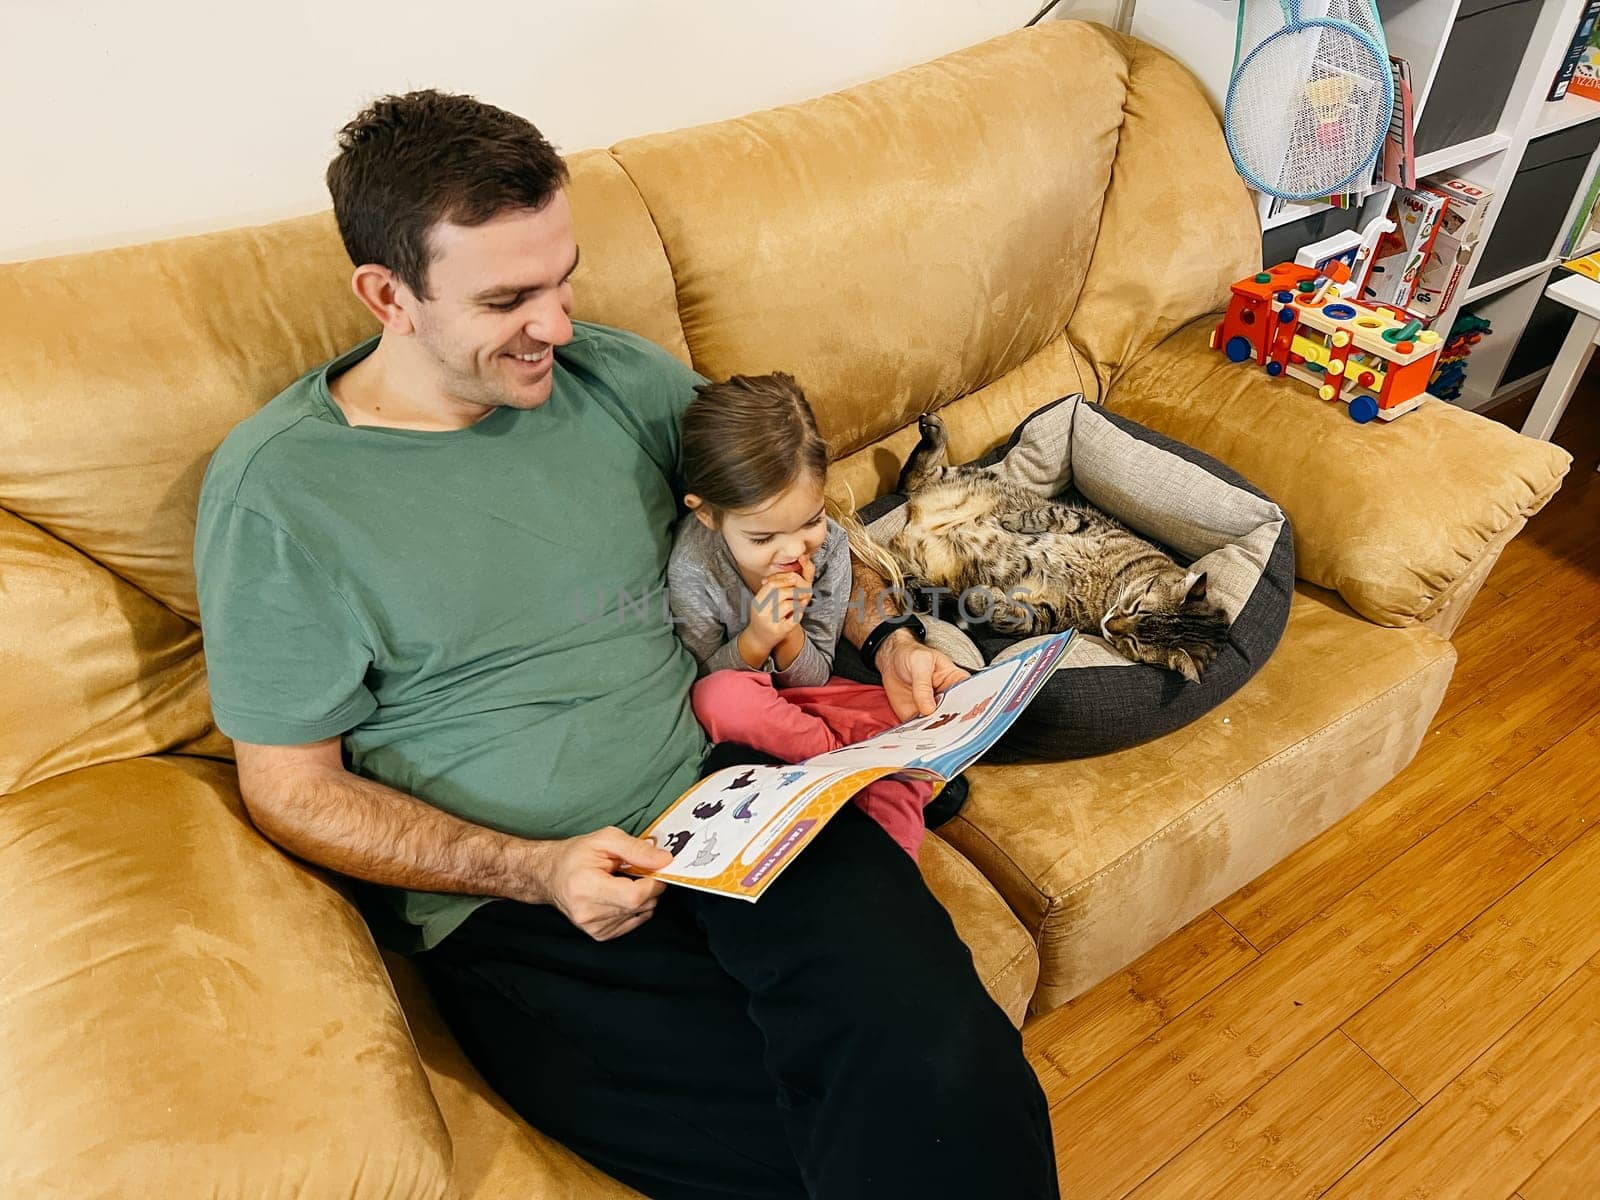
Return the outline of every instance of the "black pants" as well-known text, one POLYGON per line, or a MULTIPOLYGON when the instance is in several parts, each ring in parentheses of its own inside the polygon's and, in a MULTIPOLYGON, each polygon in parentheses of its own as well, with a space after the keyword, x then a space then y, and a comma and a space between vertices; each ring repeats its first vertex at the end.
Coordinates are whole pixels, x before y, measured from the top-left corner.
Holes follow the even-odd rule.
POLYGON ((528 1122, 644 1194, 657 1198, 892 1197, 1027 1199, 1058 1196, 1048 1108, 1016 1032, 977 979, 969 953, 907 855, 855 806, 846 806, 755 904, 669 886, 646 924, 614 941, 594 942, 552 908, 499 900, 478 910, 438 947, 418 957, 448 1023, 479 1070, 528 1122))

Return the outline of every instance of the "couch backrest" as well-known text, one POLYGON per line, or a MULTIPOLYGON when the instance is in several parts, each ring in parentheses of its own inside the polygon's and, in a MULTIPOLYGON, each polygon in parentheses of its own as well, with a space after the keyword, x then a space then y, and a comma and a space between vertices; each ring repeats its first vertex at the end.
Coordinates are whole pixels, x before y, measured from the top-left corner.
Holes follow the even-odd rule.
POLYGON ((927 411, 996 380, 1035 354, 1064 328, 1090 264, 1121 119, 1120 57, 1091 26, 1073 24, 1051 38, 1007 37, 826 97, 725 122, 623 142, 614 151, 650 208, 673 268, 684 329, 696 366, 712 376, 786 368, 804 385, 836 454, 858 450, 927 411))
POLYGON ((1250 196, 1231 165, 1217 117, 1192 73, 1167 55, 1144 42, 1103 32, 1125 57, 1115 171, 1105 197, 1093 261, 1067 329, 1096 378, 1084 391, 1105 391, 1121 370, 1180 326, 1226 305, 1231 283, 1261 268, 1260 228, 1250 196))
MULTIPOLYGON (((976 453, 1002 438, 1025 411, 1076 387, 1095 395, 1113 373, 1173 327, 1219 304, 1256 234, 1242 187, 1228 166, 1215 120, 1194 80, 1159 52, 1094 26, 1063 22, 1009 36, 816 101, 574 155, 570 190, 584 263, 575 281, 579 316, 640 331, 710 376, 786 368, 806 385, 856 498, 864 502, 891 482, 920 412, 950 405, 953 453, 976 453)), ((208 733, 190 546, 198 487, 209 456, 228 430, 298 375, 365 336, 374 326, 348 291, 349 265, 328 214, 248 229, 0 268, 0 722, 27 735, 0 746, 0 794, 78 765, 194 744, 208 733)))

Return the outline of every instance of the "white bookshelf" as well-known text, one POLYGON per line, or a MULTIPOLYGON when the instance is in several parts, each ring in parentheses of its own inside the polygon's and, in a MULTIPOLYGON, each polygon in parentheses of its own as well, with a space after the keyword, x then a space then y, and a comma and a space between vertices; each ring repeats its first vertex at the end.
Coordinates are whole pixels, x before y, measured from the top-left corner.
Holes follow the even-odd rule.
MULTIPOLYGON (((1465 306, 1490 319, 1494 330, 1473 351, 1460 405, 1480 410, 1536 380, 1537 374, 1514 380, 1502 378, 1517 343, 1557 263, 1561 241, 1575 216, 1591 174, 1600 163, 1600 151, 1592 158, 1560 231, 1543 260, 1495 278, 1479 279, 1475 274, 1530 141, 1600 119, 1600 103, 1573 95, 1552 104, 1545 100, 1581 16, 1585 0, 1544 0, 1526 46, 1506 48, 1521 59, 1505 106, 1492 132, 1418 156, 1418 177, 1449 170, 1492 187, 1495 195, 1479 237, 1479 254, 1467 267, 1450 308, 1434 322, 1434 328, 1446 333, 1465 306)), ((1190 67, 1221 111, 1232 61, 1234 34, 1240 0, 1136 0, 1131 23, 1132 33, 1163 48, 1190 67)), ((1460 0, 1377 0, 1390 52, 1411 63, 1414 111, 1420 127, 1460 8, 1460 0)), ((1326 210, 1324 206, 1294 205, 1268 218, 1269 201, 1263 197, 1259 208, 1264 230, 1283 227, 1326 210)), ((1383 194, 1376 194, 1363 205, 1363 222, 1387 203, 1383 194)))
POLYGON ((1512 144, 1512 137, 1507 133, 1494 132, 1479 137, 1418 156, 1417 161, 1417 176, 1421 178, 1443 171, 1452 171, 1474 161, 1483 160, 1509 149, 1512 144))
POLYGON ((1563 100, 1543 103, 1535 123, 1534 136, 1541 136, 1581 124, 1600 116, 1600 102, 1570 93, 1563 100))

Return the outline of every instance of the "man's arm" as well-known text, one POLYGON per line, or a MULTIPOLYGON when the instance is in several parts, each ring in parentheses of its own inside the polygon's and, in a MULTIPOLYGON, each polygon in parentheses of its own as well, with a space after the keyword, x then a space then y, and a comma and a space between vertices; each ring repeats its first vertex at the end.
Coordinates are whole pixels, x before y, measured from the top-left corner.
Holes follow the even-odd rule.
POLYGON ((235 742, 242 794, 248 814, 264 835, 298 857, 355 878, 399 888, 503 897, 526 903, 553 905, 597 941, 615 938, 648 920, 665 883, 616 874, 625 865, 658 870, 672 861, 669 853, 613 827, 561 841, 523 839, 464 821, 404 793, 349 773, 343 766, 338 737, 299 746, 274 746, 235 742))
MULTIPOLYGON (((910 631, 897 631, 885 639, 878 648, 876 665, 892 707, 902 721, 934 712, 937 694, 968 677, 968 672, 953 663, 946 655, 923 644, 910 631)), ((874 568, 852 554, 853 591, 843 627, 844 636, 858 649, 869 632, 885 618, 903 614, 901 599, 874 568)))

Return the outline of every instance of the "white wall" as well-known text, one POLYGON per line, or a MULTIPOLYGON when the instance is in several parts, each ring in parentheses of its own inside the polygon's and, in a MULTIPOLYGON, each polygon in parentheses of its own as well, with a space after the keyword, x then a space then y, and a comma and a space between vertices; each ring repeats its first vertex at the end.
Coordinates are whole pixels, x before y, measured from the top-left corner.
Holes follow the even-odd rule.
POLYGON ((1167 51, 1194 72, 1217 110, 1222 110, 1231 73, 1239 6, 1251 0, 1139 0, 1131 19, 1131 32, 1167 51))
MULTIPOLYGON (((375 95, 426 86, 465 91, 528 116, 563 150, 610 144, 628 136, 714 120, 844 87, 1020 27, 1038 9, 1035 0, 470 0, 391 0, 361 4, 348 0, 0 0, 0 262, 270 220, 327 206, 321 178, 338 127, 375 95)), ((1117 0, 1066 0, 1055 13, 1111 21, 1117 0)))

